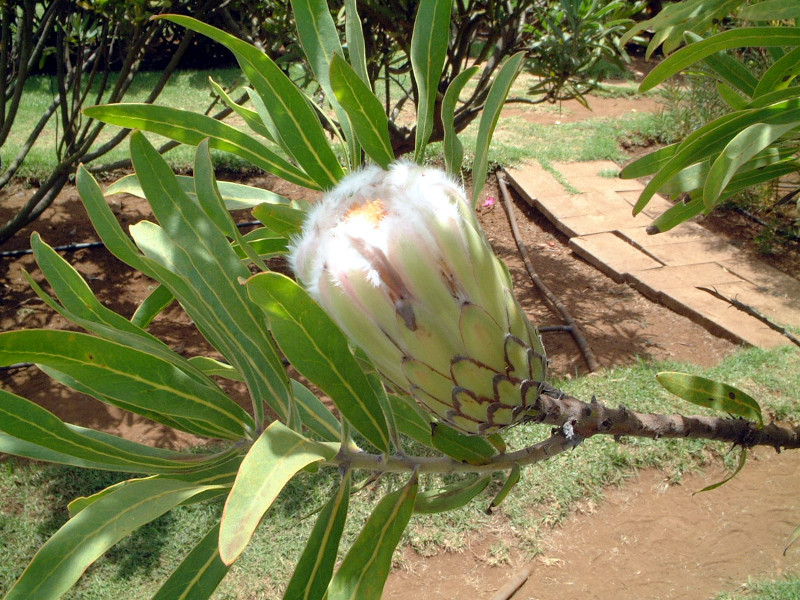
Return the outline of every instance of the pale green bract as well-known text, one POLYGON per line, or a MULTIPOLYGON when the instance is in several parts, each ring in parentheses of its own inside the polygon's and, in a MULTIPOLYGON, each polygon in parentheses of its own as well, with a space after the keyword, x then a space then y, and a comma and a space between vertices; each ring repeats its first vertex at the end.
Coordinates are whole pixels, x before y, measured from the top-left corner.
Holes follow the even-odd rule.
POLYGON ((294 242, 289 258, 300 281, 350 338, 361 347, 391 385, 412 395, 420 404, 448 424, 468 434, 489 435, 522 419, 535 403, 546 379, 546 355, 539 335, 515 299, 509 274, 490 248, 463 189, 442 171, 408 162, 394 162, 386 170, 374 165, 348 175, 309 213, 301 236, 294 242))

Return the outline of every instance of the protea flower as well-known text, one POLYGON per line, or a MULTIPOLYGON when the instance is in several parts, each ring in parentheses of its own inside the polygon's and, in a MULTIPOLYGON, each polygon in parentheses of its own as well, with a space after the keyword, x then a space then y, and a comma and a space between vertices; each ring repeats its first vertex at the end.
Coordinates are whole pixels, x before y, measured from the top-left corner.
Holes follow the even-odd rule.
POLYGON ((386 170, 373 166, 348 175, 309 212, 302 236, 293 243, 290 260, 300 282, 353 341, 362 348, 390 384, 414 397, 420 404, 443 421, 466 433, 488 435, 520 420, 536 400, 545 380, 546 361, 541 339, 513 295, 509 273, 490 248, 461 187, 441 171, 399 161, 386 170))

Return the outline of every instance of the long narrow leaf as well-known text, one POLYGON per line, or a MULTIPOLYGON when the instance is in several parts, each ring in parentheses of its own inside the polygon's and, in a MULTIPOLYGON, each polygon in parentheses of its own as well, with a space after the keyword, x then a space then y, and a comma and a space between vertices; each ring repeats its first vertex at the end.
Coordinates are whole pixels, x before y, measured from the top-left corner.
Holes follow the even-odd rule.
POLYGON ((360 148, 358 140, 354 134, 349 115, 342 107, 336 97, 330 82, 329 67, 334 55, 344 53, 328 2, 324 0, 293 0, 291 2, 299 39, 313 73, 323 90, 335 112, 348 145, 348 153, 351 158, 351 164, 355 167, 360 159, 360 148))
POLYGON ((0 364, 8 365, 18 362, 32 362, 47 365, 78 380, 84 387, 103 399, 118 400, 127 407, 139 408, 150 412, 213 424, 216 430, 226 431, 233 440, 245 436, 252 423, 248 414, 222 392, 200 384, 174 365, 153 355, 116 343, 82 333, 57 330, 19 330, 0 334, 0 364))
POLYGON ((330 82, 337 99, 349 116, 356 136, 367 155, 379 165, 385 168, 395 159, 389 136, 388 119, 379 100, 346 61, 340 55, 334 55, 330 65, 330 82))
POLYGON ((203 537, 153 596, 151 600, 205 600, 211 597, 229 569, 220 559, 218 548, 219 525, 217 524, 203 537))
POLYGON ((169 15, 163 17, 217 41, 233 52, 243 71, 268 108, 282 148, 291 155, 320 188, 329 189, 343 176, 343 171, 315 112, 303 94, 270 58, 253 46, 219 29, 187 16, 169 15))
POLYGON ((729 385, 702 377, 685 373, 671 372, 662 372, 656 375, 658 382, 669 391, 677 396, 694 404, 737 415, 756 422, 763 427, 763 419, 760 407, 757 401, 741 390, 729 385))
POLYGON ((455 130, 454 123, 454 114, 459 95, 465 85, 479 69, 476 65, 458 74, 451 82, 447 89, 442 102, 441 115, 443 126, 443 147, 446 171, 452 174, 460 173, 463 157, 463 146, 455 130))
POLYGON ((473 180, 473 193, 472 202, 474 208, 477 204, 478 199, 483 188, 488 170, 488 153, 493 133, 511 87, 521 68, 525 55, 522 51, 506 60, 498 73, 487 97, 479 124, 474 161, 472 170, 473 180))
POLYGON ((337 552, 342 534, 349 504, 351 473, 347 470, 337 490, 319 514, 304 550, 296 566, 292 577, 283 596, 283 600, 322 600, 332 576, 337 556, 337 552))
POLYGON ((785 27, 748 27, 728 30, 682 48, 660 63, 644 78, 639 89, 643 92, 651 89, 671 76, 714 53, 735 48, 754 47, 769 47, 796 46, 800 45, 800 29, 785 27))
POLYGON ((221 561, 228 565, 232 564, 247 545, 256 527, 279 493, 298 471, 315 462, 332 458, 336 451, 321 444, 309 440, 275 420, 262 434, 250 449, 243 461, 225 505, 220 529, 219 544, 221 561))
POLYGON ((772 125, 764 123, 756 123, 746 128, 737 134, 714 161, 708 173, 703 192, 703 199, 706 207, 710 208, 717 203, 722 192, 741 167, 749 161, 754 156, 772 144, 779 138, 793 129, 800 128, 800 120, 789 124, 772 125))
POLYGON ((5 600, 55 600, 75 584, 83 572, 108 549, 137 528, 157 518, 171 509, 194 496, 211 488, 181 481, 166 479, 142 479, 119 488, 95 502, 72 518, 54 534, 36 554, 21 576, 5 596, 5 600))
POLYGON ((412 515, 418 486, 415 475, 404 487, 385 496, 379 503, 345 557, 340 567, 330 584, 326 596, 327 600, 380 600, 384 585, 391 566, 392 556, 412 515))
POLYGON ((790 86, 800 72, 800 46, 789 51, 782 57, 775 62, 762 76, 758 83, 754 92, 753 97, 759 97, 767 93, 786 88, 790 86))
POLYGON ((252 137, 227 124, 207 116, 190 111, 148 104, 112 104, 85 108, 83 112, 88 116, 113 125, 155 133, 188 145, 197 145, 204 139, 209 138, 211 147, 228 152, 244 159, 256 166, 296 184, 309 188, 320 189, 320 185, 285 159, 252 137))
POLYGON ((327 315, 298 284, 284 275, 271 272, 257 275, 248 280, 247 288, 253 300, 265 310, 270 323, 271 329, 285 355, 295 368, 332 398, 341 414, 371 443, 383 452, 387 452, 389 448, 388 428, 378 400, 364 373, 351 353, 344 335, 327 315))
POLYGON ((139 132, 131 137, 131 155, 141 183, 157 219, 164 225, 163 229, 146 220, 130 228, 131 232, 144 252, 168 279, 167 283, 201 332, 246 379, 252 399, 257 422, 263 422, 265 402, 282 418, 288 417, 290 398, 287 375, 260 311, 252 304, 239 280, 251 275, 228 242, 223 232, 218 229, 198 205, 186 197, 165 161, 139 132))
POLYGON ((424 155, 425 148, 433 130, 435 118, 436 101, 450 37, 450 20, 452 0, 420 0, 412 34, 410 55, 413 73, 418 91, 417 122, 415 138, 415 151, 414 158, 416 162, 421 162, 424 155))
POLYGON ((347 50, 350 64, 365 84, 370 85, 367 69, 366 55, 364 34, 358 12, 356 0, 344 0, 345 12, 346 19, 345 26, 345 31, 347 50))
POLYGON ((273 143, 277 143, 274 133, 274 126, 265 124, 262 118, 258 113, 235 102, 220 85, 211 78, 209 78, 209 82, 213 89, 222 99, 224 103, 243 119, 246 124, 256 133, 273 143))

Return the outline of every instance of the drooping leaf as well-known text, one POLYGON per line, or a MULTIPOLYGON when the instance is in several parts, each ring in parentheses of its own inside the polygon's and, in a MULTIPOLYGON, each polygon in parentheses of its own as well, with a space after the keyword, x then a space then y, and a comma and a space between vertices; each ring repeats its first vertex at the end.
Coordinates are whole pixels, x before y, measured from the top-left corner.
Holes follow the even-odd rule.
POLYGON ((395 158, 389 135, 388 119, 379 100, 353 69, 338 53, 333 58, 330 64, 330 82, 337 99, 349 116, 356 136, 367 155, 381 167, 386 168, 395 158))
POLYGON ((136 309, 131 318, 131 323, 142 328, 147 328, 154 318, 169 306, 175 299, 171 291, 162 284, 158 284, 152 291, 141 303, 136 309))
POLYGON ((368 440, 381 451, 388 452, 389 442, 387 425, 379 403, 363 371, 350 351, 347 339, 330 318, 296 282, 282 274, 271 272, 256 275, 248 281, 247 288, 252 298, 267 314, 272 332, 285 355, 295 368, 332 398, 341 414, 368 440))
POLYGON ((252 446, 242 462, 225 506, 222 518, 219 539, 220 556, 223 563, 229 565, 235 561, 247 545, 258 524, 285 485, 303 468, 315 462, 332 458, 336 451, 324 445, 305 438, 278 421, 273 421, 252 446))
POLYGON ((695 493, 700 493, 713 490, 727 483, 737 476, 744 467, 746 462, 747 450, 745 447, 741 447, 739 461, 736 468, 729 476, 718 482, 707 486, 695 493))
MULTIPOLYGON (((715 75, 749 98, 753 99, 758 80, 749 68, 739 60, 722 51, 707 55, 703 61, 712 70, 715 75)), ((693 43, 703 41, 702 37, 692 32, 687 31, 684 35, 688 43, 693 43)))
POLYGON ((413 74, 418 92, 417 121, 415 136, 415 146, 414 161, 421 163, 427 143, 433 130, 436 110, 436 100, 439 93, 438 87, 441 78, 450 37, 450 20, 452 0, 420 0, 412 34, 410 56, 413 74))
POLYGON ((345 557, 339 569, 334 576, 327 590, 327 600, 380 600, 384 585, 391 566, 392 556, 412 515, 418 486, 416 475, 404 487, 387 495, 380 501, 345 557))
POLYGON ((491 513, 493 509, 500 505, 520 479, 521 474, 521 470, 519 465, 516 462, 512 467, 507 478, 499 492, 496 495, 487 509, 487 513, 491 513))
POLYGON ((208 532, 196 545, 154 595, 151 600, 206 600, 210 598, 230 568, 220 560, 218 548, 219 524, 215 524, 208 532))
POLYGON ((119 488, 99 499, 80 512, 57 531, 39 550, 19 578, 7 593, 4 600, 56 600, 75 584, 84 571, 108 549, 134 530, 166 513, 177 505, 211 488, 187 482, 160 478, 149 478, 135 481, 119 488))
POLYGON ((429 489, 419 493, 416 498, 414 508, 414 513, 429 514, 451 511, 466 505, 486 488, 493 478, 489 473, 481 476, 452 483, 445 486, 429 489))
POLYGON ((706 207, 710 208, 717 203, 722 192, 741 167, 757 154, 791 130, 800 128, 800 120, 794 122, 773 125, 765 123, 756 123, 747 127, 733 137, 712 164, 705 182, 703 193, 703 200, 706 207))
POLYGON ((207 116, 190 111, 148 104, 127 103, 88 107, 83 111, 86 116, 111 124, 127 128, 148 131, 188 145, 197 145, 204 139, 209 138, 211 147, 231 153, 244 159, 256 166, 296 184, 313 189, 320 189, 319 184, 285 159, 257 140, 232 126, 207 116))
POLYGON ((485 179, 488 172, 488 153, 493 133, 511 87, 521 68, 525 56, 524 52, 519 52, 506 60, 497 75, 488 94, 479 123, 475 153, 472 170, 473 178, 473 193, 472 200, 473 208, 477 205, 478 199, 485 183, 485 179))
POLYGON ((347 470, 336 492, 326 504, 320 512, 302 554, 299 559, 283 597, 284 600, 322 600, 332 576, 337 556, 337 552, 348 510, 350 493, 351 473, 347 470))
POLYGON ((657 379, 662 386, 675 395, 694 404, 733 414, 756 422, 763 427, 763 419, 760 407, 757 401, 744 392, 732 386, 703 377, 677 372, 662 372, 657 374, 657 379))
POLYGON ((737 28, 724 31, 682 48, 658 64, 643 80, 640 85, 640 91, 644 92, 651 89, 671 76, 717 52, 735 48, 756 47, 775 47, 796 46, 800 45, 800 30, 793 27, 753 27, 737 28))
POLYGON ((255 47, 219 29, 187 16, 165 14, 165 18, 217 41, 233 52, 240 66, 268 109, 278 137, 278 141, 285 152, 292 156, 302 168, 314 181, 314 185, 305 187, 316 187, 327 189, 334 186, 343 175, 343 171, 314 109, 300 90, 269 57, 255 47))
POLYGON ((791 19, 800 17, 800 8, 794 0, 767 0, 765 1, 743 7, 738 14, 739 18, 755 21, 773 21, 787 19, 791 19))
POLYGON ((456 174, 460 173, 463 157, 463 146, 455 130, 454 123, 454 114, 459 95, 465 85, 479 69, 476 65, 459 73, 450 83, 442 101, 441 114, 443 126, 443 149, 447 173, 456 174))

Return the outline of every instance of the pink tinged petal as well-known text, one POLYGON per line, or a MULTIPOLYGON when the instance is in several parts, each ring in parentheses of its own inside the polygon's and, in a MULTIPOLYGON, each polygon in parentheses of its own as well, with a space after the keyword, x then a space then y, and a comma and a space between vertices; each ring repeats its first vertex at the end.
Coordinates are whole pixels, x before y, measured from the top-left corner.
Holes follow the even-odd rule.
POLYGON ((465 304, 461 310, 459 327, 465 350, 465 355, 478 361, 499 372, 503 372, 505 368, 505 354, 504 350, 505 332, 500 326, 482 307, 472 304, 465 304))

